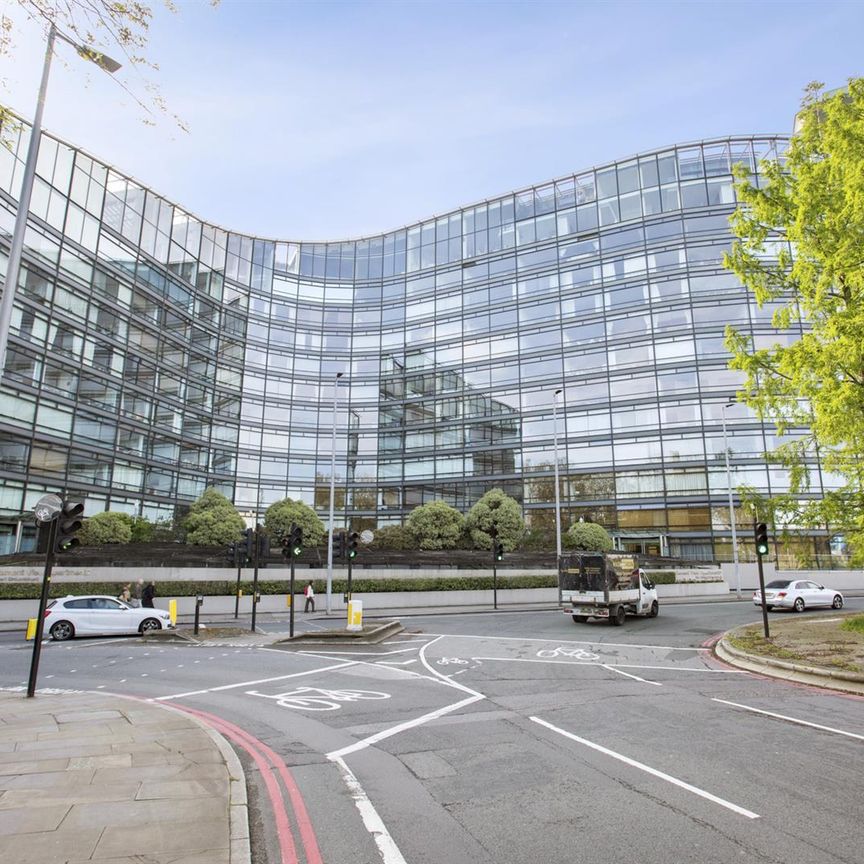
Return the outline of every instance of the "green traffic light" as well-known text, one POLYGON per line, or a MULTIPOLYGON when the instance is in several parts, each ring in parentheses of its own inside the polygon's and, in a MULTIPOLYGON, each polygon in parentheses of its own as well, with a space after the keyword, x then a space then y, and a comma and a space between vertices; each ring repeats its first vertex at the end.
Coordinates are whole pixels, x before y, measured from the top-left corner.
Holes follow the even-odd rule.
POLYGON ((292 553, 295 557, 300 555, 303 551, 301 547, 296 545, 292 548, 292 553))

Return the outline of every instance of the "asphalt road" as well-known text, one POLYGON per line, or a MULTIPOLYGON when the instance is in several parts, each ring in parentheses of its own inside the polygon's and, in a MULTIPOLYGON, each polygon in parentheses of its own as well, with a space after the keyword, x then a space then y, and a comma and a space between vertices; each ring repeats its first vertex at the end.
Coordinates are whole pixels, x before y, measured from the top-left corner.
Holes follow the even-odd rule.
MULTIPOLYGON (((39 687, 94 689, 135 695, 214 714, 250 733, 285 759, 303 799, 324 862, 435 864, 573 864, 637 864, 763 862, 782 864, 857 864, 864 839, 860 785, 864 724, 863 700, 772 680, 723 666, 702 645, 720 631, 759 618, 759 611, 746 602, 665 605, 658 619, 631 619, 620 629, 600 622, 577 625, 559 611, 403 616, 406 631, 379 645, 272 648, 154 645, 132 638, 44 645, 39 687)), ((279 852, 258 769, 245 757, 256 809, 255 864, 277 864, 279 852)), ((15 633, 0 637, 0 687, 26 684, 31 649, 15 633)), ((847 609, 864 609, 863 598, 849 598, 847 609)), ((305 619, 301 626, 322 626, 320 619, 305 619)))

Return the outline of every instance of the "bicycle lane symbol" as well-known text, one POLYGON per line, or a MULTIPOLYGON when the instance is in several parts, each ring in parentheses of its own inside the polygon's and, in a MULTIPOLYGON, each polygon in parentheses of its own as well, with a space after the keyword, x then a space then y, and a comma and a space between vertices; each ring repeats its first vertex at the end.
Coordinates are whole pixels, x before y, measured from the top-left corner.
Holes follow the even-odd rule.
POLYGON ((332 711, 341 709, 341 703, 354 702, 365 700, 381 700, 391 698, 390 694, 377 691, 354 690, 350 689, 336 690, 307 687, 298 687, 293 690, 275 694, 266 694, 255 690, 245 691, 246 694, 272 700, 281 707, 303 710, 316 711, 332 711))
POLYGON ((581 648, 567 648, 563 646, 559 646, 554 649, 542 649, 536 652, 537 658, 549 659, 557 657, 569 657, 573 659, 584 661, 596 661, 600 659, 599 655, 581 648))

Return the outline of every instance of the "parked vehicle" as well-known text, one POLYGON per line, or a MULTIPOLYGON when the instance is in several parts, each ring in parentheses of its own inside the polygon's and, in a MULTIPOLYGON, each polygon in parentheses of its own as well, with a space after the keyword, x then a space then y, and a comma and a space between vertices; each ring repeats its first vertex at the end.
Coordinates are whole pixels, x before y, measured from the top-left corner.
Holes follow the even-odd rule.
POLYGON ((63 641, 77 636, 92 635, 110 635, 143 633, 173 627, 169 613, 155 608, 133 608, 111 596, 71 596, 51 601, 45 611, 44 629, 54 640, 63 641))
POLYGON ((581 623, 593 617, 609 620, 615 626, 623 625, 628 614, 655 618, 659 612, 659 602, 655 586, 637 566, 633 556, 613 553, 569 553, 561 556, 559 568, 559 583, 562 599, 570 604, 564 613, 571 615, 574 622, 581 623))
MULTIPOLYGON (((808 580, 772 580, 765 587, 765 595, 766 607, 770 612, 774 607, 791 609, 796 612, 802 612, 805 608, 816 607, 829 607, 840 610, 844 604, 843 595, 839 592, 808 580)), ((761 593, 757 590, 753 595, 754 606, 762 606, 762 601, 761 593)))

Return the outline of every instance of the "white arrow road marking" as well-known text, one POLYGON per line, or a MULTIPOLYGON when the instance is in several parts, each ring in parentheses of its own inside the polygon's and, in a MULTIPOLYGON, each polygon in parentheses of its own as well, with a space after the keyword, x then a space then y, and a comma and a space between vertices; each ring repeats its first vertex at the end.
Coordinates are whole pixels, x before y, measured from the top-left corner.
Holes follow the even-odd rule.
POLYGON ((751 819, 759 818, 758 814, 741 807, 649 766, 559 728, 533 715, 530 720, 563 736, 659 778, 739 814, 751 819))

